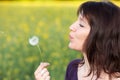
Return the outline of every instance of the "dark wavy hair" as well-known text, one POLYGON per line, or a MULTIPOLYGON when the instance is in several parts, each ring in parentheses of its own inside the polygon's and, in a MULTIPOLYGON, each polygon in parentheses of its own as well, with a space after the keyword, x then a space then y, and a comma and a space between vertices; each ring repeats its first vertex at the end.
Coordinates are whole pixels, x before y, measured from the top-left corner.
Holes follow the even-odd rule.
POLYGON ((84 49, 86 53, 88 60, 88 61, 90 65, 90 74, 89 72, 88 77, 92 72, 97 75, 97 76, 96 80, 100 77, 102 71, 103 71, 108 74, 109 74, 109 78, 112 79, 112 77, 120 77, 120 8, 111 2, 99 2, 90 1, 83 3, 78 9, 77 15, 81 14, 86 18, 87 18, 89 24, 91 28, 90 32, 87 38, 85 45, 85 49, 84 49))

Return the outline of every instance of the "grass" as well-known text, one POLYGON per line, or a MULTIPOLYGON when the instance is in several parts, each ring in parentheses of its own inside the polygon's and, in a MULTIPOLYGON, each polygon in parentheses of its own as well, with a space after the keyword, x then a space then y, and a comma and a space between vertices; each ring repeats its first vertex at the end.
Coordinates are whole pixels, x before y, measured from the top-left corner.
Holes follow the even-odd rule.
POLYGON ((66 68, 69 61, 77 57, 80 57, 80 55, 75 53, 77 52, 71 50, 67 47, 69 42, 68 37, 69 31, 69 27, 72 23, 72 22, 76 20, 76 7, 68 7, 42 6, 25 6, 18 4, 20 5, 12 5, 13 3, 9 5, 8 3, 5 3, 0 5, 0 12, 1 10, 0 17, 0 42, 1 46, 0 51, 0 80, 34 80, 34 72, 36 68, 37 68, 41 61, 38 48, 36 46, 34 47, 29 44, 28 41, 29 38, 34 35, 38 36, 40 40, 39 45, 42 51, 42 57, 45 61, 50 63, 51 64, 48 68, 51 74, 51 80, 58 80, 59 76, 59 80, 63 80, 64 78, 66 68))

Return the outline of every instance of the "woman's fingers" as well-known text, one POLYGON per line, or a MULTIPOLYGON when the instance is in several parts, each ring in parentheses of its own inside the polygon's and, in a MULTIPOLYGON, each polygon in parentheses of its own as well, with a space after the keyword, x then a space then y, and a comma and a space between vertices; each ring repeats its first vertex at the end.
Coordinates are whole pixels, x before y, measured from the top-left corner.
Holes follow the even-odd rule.
POLYGON ((46 76, 48 77, 44 80, 50 80, 50 76, 46 76))
POLYGON ((46 76, 49 76, 49 72, 47 70, 44 74, 44 75, 41 76, 44 78, 44 79, 48 77, 46 76))
POLYGON ((40 73, 41 70, 51 64, 45 62, 44 64, 43 62, 41 63, 40 64, 36 70, 34 74, 40 73))
POLYGON ((51 64, 45 62, 43 64, 42 62, 36 70, 34 74, 35 75, 35 79, 38 80, 50 80, 50 78, 49 73, 46 67, 51 64))

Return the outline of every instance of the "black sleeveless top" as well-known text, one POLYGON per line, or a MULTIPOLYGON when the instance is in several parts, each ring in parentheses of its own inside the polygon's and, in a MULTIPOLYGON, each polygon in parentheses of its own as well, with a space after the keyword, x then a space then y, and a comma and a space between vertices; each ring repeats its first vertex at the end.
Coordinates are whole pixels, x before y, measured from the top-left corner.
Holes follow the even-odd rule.
POLYGON ((77 72, 78 68, 78 64, 79 64, 81 60, 79 59, 75 59, 77 60, 74 60, 69 63, 66 71, 65 80, 78 80, 77 72))

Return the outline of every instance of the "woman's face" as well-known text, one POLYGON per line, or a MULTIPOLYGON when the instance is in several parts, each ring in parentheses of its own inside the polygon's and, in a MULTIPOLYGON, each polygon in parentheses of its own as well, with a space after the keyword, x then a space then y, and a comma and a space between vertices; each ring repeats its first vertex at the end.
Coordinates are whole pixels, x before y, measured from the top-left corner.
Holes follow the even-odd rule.
POLYGON ((78 17, 78 19, 70 26, 70 30, 69 39, 70 39, 69 48, 76 50, 81 51, 83 50, 83 46, 90 31, 90 25, 88 23, 87 19, 80 14, 78 17))

